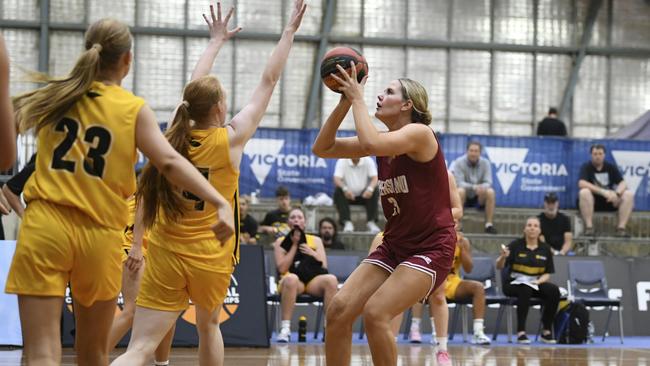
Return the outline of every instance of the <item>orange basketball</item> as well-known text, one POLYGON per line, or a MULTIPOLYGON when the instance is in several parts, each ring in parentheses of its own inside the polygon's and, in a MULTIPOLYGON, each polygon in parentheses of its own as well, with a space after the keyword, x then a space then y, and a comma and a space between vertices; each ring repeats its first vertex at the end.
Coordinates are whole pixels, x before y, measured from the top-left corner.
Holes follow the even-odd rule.
POLYGON ((351 74, 351 68, 350 63, 352 60, 355 64, 357 73, 357 80, 360 82, 368 73, 368 65, 363 55, 355 49, 348 47, 336 47, 326 53, 321 63, 320 71, 323 82, 329 89, 335 92, 340 93, 338 89, 339 85, 335 79, 331 77, 331 73, 339 74, 340 72, 336 66, 337 65, 341 65, 350 76, 351 74))

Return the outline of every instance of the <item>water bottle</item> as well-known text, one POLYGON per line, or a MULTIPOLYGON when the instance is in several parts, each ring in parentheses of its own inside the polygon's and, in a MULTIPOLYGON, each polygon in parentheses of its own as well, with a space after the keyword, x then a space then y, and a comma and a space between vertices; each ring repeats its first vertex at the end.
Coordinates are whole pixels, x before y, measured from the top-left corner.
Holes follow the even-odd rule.
POLYGON ((299 318, 298 333, 298 342, 306 342, 307 323, 307 319, 304 315, 299 318))
POLYGON ((595 333, 595 327, 593 322, 591 321, 590 320, 588 324, 587 343, 594 343, 593 337, 595 333))

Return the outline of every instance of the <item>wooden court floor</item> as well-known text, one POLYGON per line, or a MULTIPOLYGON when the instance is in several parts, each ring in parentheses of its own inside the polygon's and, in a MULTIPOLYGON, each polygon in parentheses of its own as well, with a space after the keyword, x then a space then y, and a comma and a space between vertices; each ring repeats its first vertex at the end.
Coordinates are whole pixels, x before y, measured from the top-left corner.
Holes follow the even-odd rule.
MULTIPOLYGON (((650 366, 650 349, 639 349, 627 348, 623 349, 590 347, 586 348, 506 346, 479 347, 468 345, 450 345, 449 349, 454 365, 483 366, 537 366, 556 365, 579 366, 608 366, 621 365, 650 366)), ((288 345, 273 345, 268 349, 240 348, 226 348, 225 366, 325 366, 324 349, 323 344, 309 344, 303 345, 292 344, 288 345)), ((432 346, 422 345, 398 344, 399 357, 398 366, 435 366, 436 364, 432 346)), ((179 366, 198 365, 197 350, 192 348, 173 348, 170 366, 179 366)), ((363 344, 354 344, 352 350, 352 365, 372 365, 368 346, 363 344)), ((9 366, 20 365, 20 350, 0 351, 0 366, 9 366)), ((65 348, 62 365, 74 365, 74 356, 72 350, 65 348)), ((118 349, 112 353, 113 357, 119 355, 123 350, 118 349)))

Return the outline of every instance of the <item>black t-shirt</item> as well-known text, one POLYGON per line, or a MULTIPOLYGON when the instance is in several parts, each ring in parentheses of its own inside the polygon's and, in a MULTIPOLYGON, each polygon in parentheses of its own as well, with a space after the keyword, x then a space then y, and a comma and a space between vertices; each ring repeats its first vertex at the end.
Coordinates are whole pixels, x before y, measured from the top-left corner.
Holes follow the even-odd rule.
POLYGON ((338 250, 344 250, 345 248, 344 244, 336 238, 335 237, 330 245, 325 244, 325 242, 323 242, 325 249, 338 250))
POLYGON ((580 177, 579 179, 587 181, 601 188, 608 189, 614 189, 623 179, 623 178, 619 170, 616 166, 605 161, 601 170, 597 171, 591 161, 582 165, 580 172, 580 177))
POLYGON ((258 224, 256 220, 251 216, 251 215, 247 214, 246 215, 241 221, 240 219, 240 232, 243 233, 247 233, 249 234, 251 238, 255 238, 257 234, 258 224))
POLYGON ((277 209, 269 212, 265 215, 264 220, 259 225, 266 226, 272 226, 277 228, 278 230, 277 236, 281 236, 287 234, 290 229, 287 223, 288 221, 288 216, 289 212, 285 212, 280 210, 281 209, 277 209))
POLYGON ((547 243, 555 250, 560 251, 564 243, 564 233, 571 232, 571 225, 569 217, 560 212, 558 212, 555 218, 552 219, 548 218, 543 212, 538 215, 541 226, 541 231, 547 243))
POLYGON ((11 191, 13 193, 18 196, 22 194, 25 185, 30 176, 34 173, 35 169, 36 154, 34 154, 20 172, 19 172, 6 182, 7 185, 11 191))
POLYGON ((537 131, 537 136, 567 136, 567 131, 564 122, 556 118, 546 117, 538 124, 537 131))
POLYGON ((553 255, 550 247, 547 243, 540 242, 537 248, 532 251, 526 247, 526 242, 524 238, 519 238, 511 242, 508 246, 510 254, 506 261, 506 265, 510 267, 510 274, 522 274, 524 275, 538 277, 546 273, 554 273, 553 255))

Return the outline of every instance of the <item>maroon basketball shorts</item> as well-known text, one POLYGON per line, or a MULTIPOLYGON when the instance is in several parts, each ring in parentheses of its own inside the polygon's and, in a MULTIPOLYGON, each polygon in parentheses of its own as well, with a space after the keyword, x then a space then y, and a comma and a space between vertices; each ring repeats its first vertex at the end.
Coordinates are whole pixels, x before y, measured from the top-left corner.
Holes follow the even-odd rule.
POLYGON ((456 238, 455 233, 452 228, 449 234, 440 235, 435 241, 435 245, 422 248, 415 251, 407 251, 397 245, 393 246, 388 245, 384 242, 362 262, 377 265, 392 274, 399 264, 400 265, 425 273, 431 276, 431 286, 427 294, 422 300, 424 302, 439 286, 443 284, 451 268, 454 255, 456 238))

